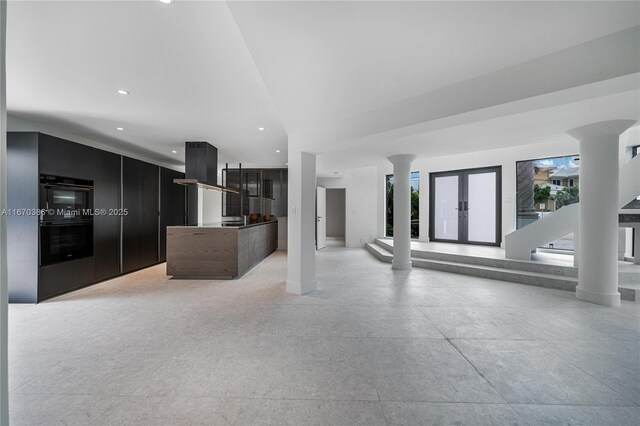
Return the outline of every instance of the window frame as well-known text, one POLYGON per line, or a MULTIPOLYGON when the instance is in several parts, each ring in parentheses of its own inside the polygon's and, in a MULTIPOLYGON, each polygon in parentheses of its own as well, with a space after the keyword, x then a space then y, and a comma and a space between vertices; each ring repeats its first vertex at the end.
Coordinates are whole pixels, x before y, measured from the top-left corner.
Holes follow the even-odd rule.
MULTIPOLYGON (((388 197, 387 184, 389 177, 393 178, 394 174, 392 173, 385 173, 383 182, 384 188, 384 203, 383 207, 384 211, 384 228, 383 232, 384 238, 393 238, 393 236, 389 236, 387 232, 387 211, 388 197)), ((417 170, 410 172, 410 186, 412 181, 411 176, 417 173, 418 183, 418 189, 419 199, 418 204, 419 206, 421 201, 420 194, 420 170, 417 170)), ((420 209, 418 206, 418 234, 415 238, 411 237, 411 241, 419 241, 420 237, 420 209)))

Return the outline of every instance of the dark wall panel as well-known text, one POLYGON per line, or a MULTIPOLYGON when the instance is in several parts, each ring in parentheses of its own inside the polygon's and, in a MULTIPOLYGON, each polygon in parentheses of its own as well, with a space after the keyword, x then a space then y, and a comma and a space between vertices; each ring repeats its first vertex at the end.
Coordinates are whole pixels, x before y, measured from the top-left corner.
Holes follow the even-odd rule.
POLYGON ((123 272, 130 272, 153 264, 158 262, 159 190, 159 167, 148 163, 126 157, 123 157, 123 176, 122 189, 123 209, 127 209, 127 214, 123 216, 122 225, 122 244, 123 272))
POLYGON ((183 179, 185 174, 170 169, 160 168, 160 175, 160 244, 159 261, 163 262, 166 261, 166 226, 185 225, 185 200, 186 202, 185 186, 176 184, 172 181, 175 179, 183 179))
MULTIPOLYGON (((9 301, 13 303, 35 303, 38 299, 39 220, 37 216, 8 214, 7 219, 7 233, 8 291, 9 301)), ((38 209, 39 176, 38 171, 38 133, 32 132, 12 132, 7 134, 7 165, 8 209, 38 209)))
POLYGON ((120 207, 121 195, 120 189, 121 173, 121 156, 113 153, 95 149, 94 154, 95 169, 94 174, 94 210, 102 212, 106 211, 106 215, 94 215, 94 281, 98 282, 115 276, 120 273, 120 218, 117 211, 120 207))

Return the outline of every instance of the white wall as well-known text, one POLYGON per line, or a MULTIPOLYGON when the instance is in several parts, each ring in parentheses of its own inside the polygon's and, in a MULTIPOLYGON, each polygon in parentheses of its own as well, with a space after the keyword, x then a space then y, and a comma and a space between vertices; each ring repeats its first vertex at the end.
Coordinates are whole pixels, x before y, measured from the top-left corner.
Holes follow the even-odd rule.
POLYGON ((345 237, 346 211, 346 203, 345 190, 340 188, 328 188, 326 192, 326 233, 327 237, 345 237))
POLYGON ((378 210, 382 202, 379 198, 378 177, 378 166, 367 167, 347 170, 342 178, 318 178, 317 184, 326 188, 345 188, 346 207, 345 230, 345 246, 350 247, 361 247, 367 242, 371 242, 376 238, 379 218, 378 210))
POLYGON ((222 220, 222 192, 200 188, 198 188, 198 223, 205 223, 218 222, 222 220))

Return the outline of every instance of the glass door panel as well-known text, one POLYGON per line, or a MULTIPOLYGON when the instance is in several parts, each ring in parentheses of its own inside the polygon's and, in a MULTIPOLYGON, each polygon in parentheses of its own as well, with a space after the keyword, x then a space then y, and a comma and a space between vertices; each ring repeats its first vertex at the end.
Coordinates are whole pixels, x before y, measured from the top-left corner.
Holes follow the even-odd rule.
POLYGON ((429 236, 431 241, 437 241, 492 245, 500 245, 501 223, 501 167, 488 167, 485 168, 433 173, 430 176, 430 223, 429 236))
POLYGON ((465 207, 467 211, 467 240, 471 242, 496 243, 496 209, 497 205, 496 200, 496 172, 490 172, 488 173, 472 173, 468 174, 467 187, 468 201, 465 207))
POLYGON ((435 238, 445 240, 458 240, 459 236, 458 233, 459 227, 458 212, 459 190, 459 175, 435 177, 435 193, 433 209, 435 210, 434 221, 434 232, 435 238))

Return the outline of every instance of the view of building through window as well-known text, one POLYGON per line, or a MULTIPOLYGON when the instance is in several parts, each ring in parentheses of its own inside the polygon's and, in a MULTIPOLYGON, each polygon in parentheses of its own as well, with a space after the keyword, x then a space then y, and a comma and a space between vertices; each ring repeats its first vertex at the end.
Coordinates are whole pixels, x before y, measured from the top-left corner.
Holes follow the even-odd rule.
MULTIPOLYGON (((579 176, 580 168, 578 156, 564 156, 551 158, 522 161, 517 162, 517 191, 516 195, 517 217, 517 230, 563 207, 579 201, 579 176)), ((574 250, 574 237, 573 233, 543 246, 548 248, 574 250)))
MULTIPOLYGON (((419 237, 419 172, 411 172, 411 238, 416 239, 419 237)), ((385 180, 386 188, 385 225, 386 223, 386 228, 385 233, 387 237, 393 237, 393 200, 394 180, 393 175, 387 175, 385 180)))

